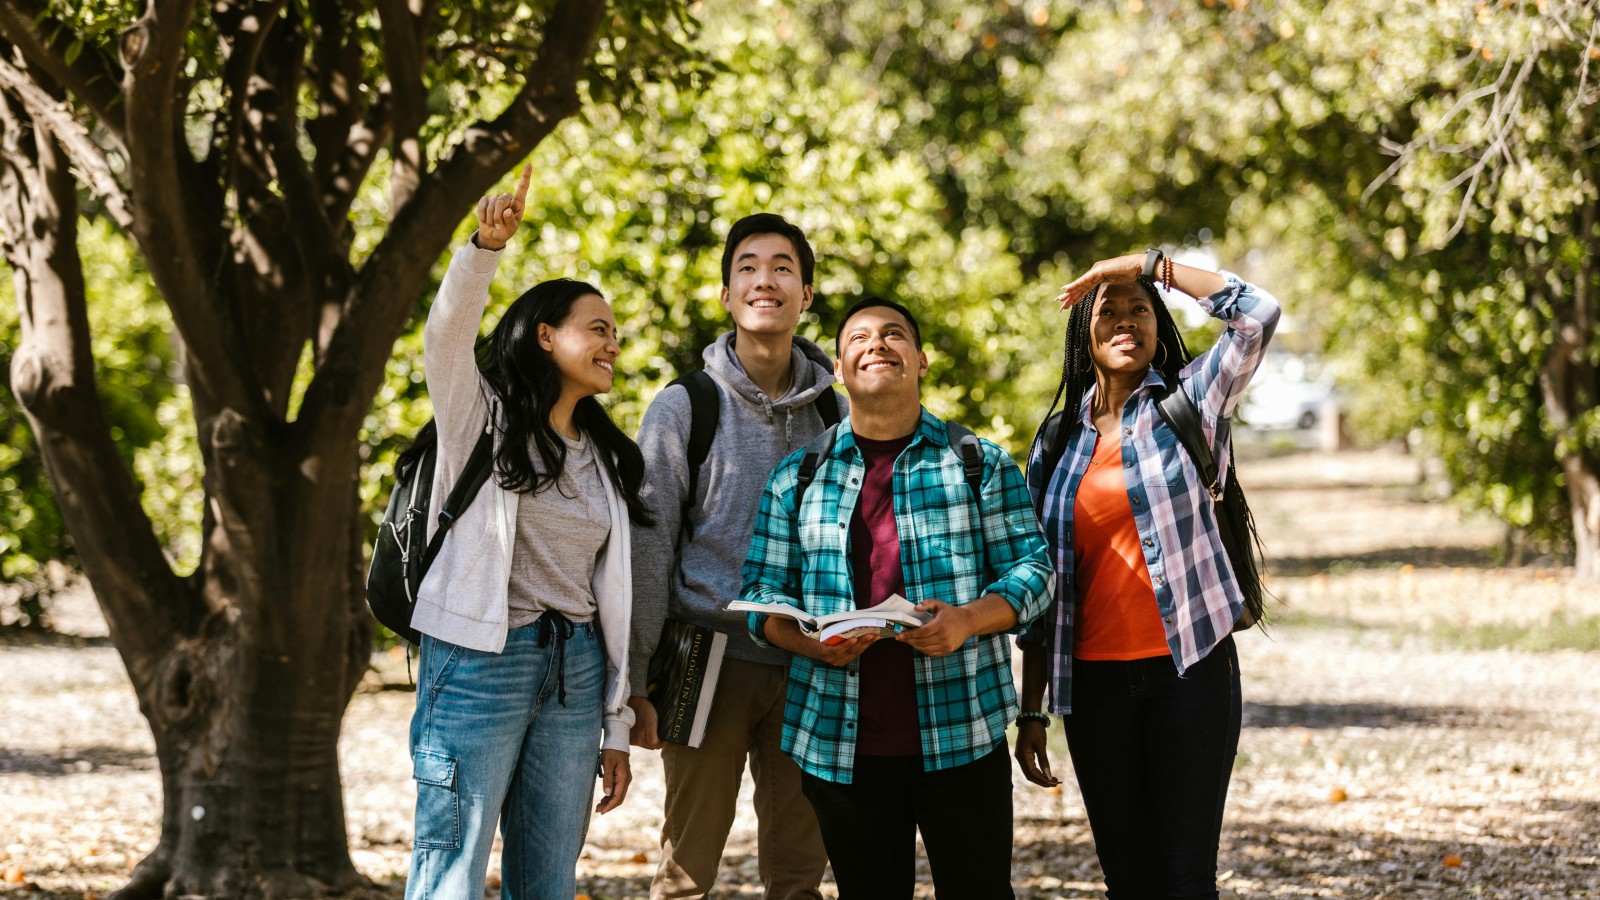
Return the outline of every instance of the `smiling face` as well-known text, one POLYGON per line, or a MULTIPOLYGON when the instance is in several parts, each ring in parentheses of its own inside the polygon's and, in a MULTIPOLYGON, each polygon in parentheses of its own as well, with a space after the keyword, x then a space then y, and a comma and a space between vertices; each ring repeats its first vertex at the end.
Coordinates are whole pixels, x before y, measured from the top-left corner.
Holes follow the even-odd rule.
POLYGON ((740 242, 734 250, 727 285, 722 289, 721 300, 730 313, 739 332, 763 335, 793 335, 802 312, 811 305, 812 289, 804 283, 795 247, 788 238, 778 234, 756 234, 740 242))
POLYGON ((911 324, 901 313, 889 307, 873 306, 856 312, 843 323, 839 339, 839 353, 834 372, 852 398, 905 398, 916 404, 920 396, 920 378, 927 372, 927 357, 918 347, 911 324))
POLYGON ((1145 370, 1157 355, 1158 340, 1157 323, 1153 302, 1139 286, 1108 285, 1096 299, 1091 322, 1091 356, 1097 368, 1105 373, 1134 374, 1145 370))
POLYGON ((608 393, 612 389, 615 361, 620 352, 613 314, 608 304, 597 294, 585 294, 574 301, 568 314, 559 327, 541 323, 539 327, 539 343, 550 355, 560 374, 562 395, 575 400, 596 394, 608 393))

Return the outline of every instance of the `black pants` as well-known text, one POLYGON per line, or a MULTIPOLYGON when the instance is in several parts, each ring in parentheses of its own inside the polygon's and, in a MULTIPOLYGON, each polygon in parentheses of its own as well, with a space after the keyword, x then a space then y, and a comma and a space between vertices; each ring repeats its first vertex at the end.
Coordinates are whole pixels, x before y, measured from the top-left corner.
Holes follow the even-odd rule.
POLYGON ((1012 844, 1012 793, 1010 757, 1004 741, 986 756, 964 766, 924 773, 920 757, 858 757, 851 784, 837 784, 803 773, 802 790, 815 809, 841 900, 909 900, 915 891, 915 838, 920 827, 938 900, 1005 900, 1014 896, 1010 883, 1012 844))
POLYGON ((1070 751, 1111 900, 1144 900, 1148 898, 1216 898, 1216 864, 1223 812, 1241 727, 1240 684, 1235 646, 1230 636, 1180 678, 1170 656, 1130 661, 1073 661, 1071 714, 1064 719, 1070 751))

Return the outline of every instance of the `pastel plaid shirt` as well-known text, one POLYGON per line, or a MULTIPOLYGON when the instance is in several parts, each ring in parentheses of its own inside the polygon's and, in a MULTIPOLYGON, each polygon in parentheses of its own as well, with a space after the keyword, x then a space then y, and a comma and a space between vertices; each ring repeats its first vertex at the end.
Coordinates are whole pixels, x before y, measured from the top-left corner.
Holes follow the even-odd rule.
MULTIPOLYGON (((1181 675, 1228 635, 1241 610, 1242 600, 1217 527, 1213 502, 1193 462, 1155 406, 1165 382, 1153 367, 1122 409, 1121 452, 1128 494, 1170 651, 1181 675)), ((1229 438, 1226 423, 1259 364, 1280 316, 1279 304, 1269 294, 1224 271, 1228 286, 1197 302, 1213 316, 1229 324, 1214 346, 1183 368, 1179 383, 1200 410, 1204 433, 1219 463, 1228 459, 1229 438)), ((1067 446, 1048 484, 1041 515, 1057 573, 1055 600, 1021 641, 1050 649, 1050 710, 1058 714, 1070 714, 1074 617, 1079 607, 1075 592, 1072 523, 1076 491, 1090 461, 1098 435, 1090 412, 1096 389, 1092 386, 1085 396, 1067 446)), ((1037 498, 1044 474, 1037 451, 1029 462, 1028 487, 1037 498)))
MULTIPOLYGON (((1004 449, 980 440, 985 462, 979 511, 941 421, 924 409, 913 440, 895 461, 892 482, 906 596, 913 604, 935 599, 962 606, 993 592, 1016 610, 1019 633, 1048 607, 1052 577, 1048 553, 1020 471, 1004 449)), ((832 451, 820 462, 797 515, 794 501, 801 450, 776 467, 764 492, 743 573, 742 599, 760 603, 788 602, 816 616, 856 608, 849 548, 850 524, 860 493, 865 463, 847 419, 839 425, 832 451)), ((942 658, 915 654, 917 697, 924 770, 942 770, 978 760, 1003 740, 1006 728, 1017 712, 1008 641, 1002 633, 970 637, 956 652, 942 658)), ((782 747, 808 773, 831 782, 851 783, 854 770, 859 702, 859 660, 839 668, 795 654, 790 665, 782 747)), ((748 628, 763 645, 765 614, 751 613, 748 628)))

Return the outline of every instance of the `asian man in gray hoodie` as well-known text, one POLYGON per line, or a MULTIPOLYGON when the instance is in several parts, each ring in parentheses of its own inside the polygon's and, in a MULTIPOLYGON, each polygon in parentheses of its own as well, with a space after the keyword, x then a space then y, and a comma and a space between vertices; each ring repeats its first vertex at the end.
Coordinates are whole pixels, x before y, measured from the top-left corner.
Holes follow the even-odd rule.
POLYGON ((800 316, 811 304, 814 255, 801 229, 775 214, 745 216, 730 229, 722 260, 722 301, 734 326, 702 352, 719 397, 718 424, 705 461, 692 478, 688 452, 692 415, 688 389, 671 385, 654 398, 637 436, 646 461, 647 482, 642 496, 658 524, 633 540, 634 626, 630 668, 636 722, 632 742, 646 748, 662 747, 666 789, 661 858, 650 892, 652 900, 705 897, 712 888, 732 823, 746 759, 755 780, 760 875, 768 900, 821 897, 818 889, 827 861, 813 809, 801 792, 800 768, 781 751, 788 652, 757 646, 747 632, 745 615, 725 610, 740 594, 742 565, 751 540, 760 497, 772 468, 826 427, 819 406, 833 403, 843 415, 847 400, 835 390, 832 363, 824 351, 795 332, 800 316), (726 633, 727 646, 704 738, 697 749, 658 741, 656 712, 645 696, 648 665, 667 616, 726 633))

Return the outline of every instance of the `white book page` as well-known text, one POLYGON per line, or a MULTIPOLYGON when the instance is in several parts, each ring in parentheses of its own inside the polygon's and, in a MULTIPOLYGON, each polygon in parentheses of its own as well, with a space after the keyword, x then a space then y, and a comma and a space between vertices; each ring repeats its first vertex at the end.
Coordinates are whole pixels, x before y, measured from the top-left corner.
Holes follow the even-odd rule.
POLYGON ((747 612, 771 615, 781 615, 796 620, 804 631, 813 632, 818 629, 818 620, 808 613, 790 604, 784 603, 759 603, 741 600, 736 600, 729 603, 727 607, 730 611, 747 612))
POLYGON ((912 627, 917 627, 931 622, 933 618, 931 614, 919 611, 904 597, 896 593, 878 605, 862 609, 849 610, 837 613, 816 617, 817 624, 821 627, 854 619, 880 619, 912 627))

